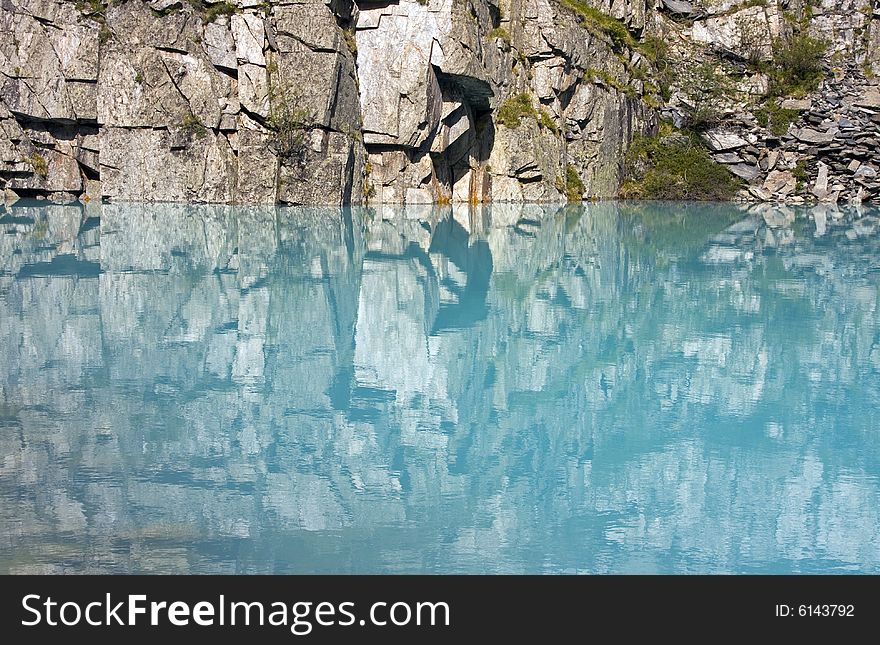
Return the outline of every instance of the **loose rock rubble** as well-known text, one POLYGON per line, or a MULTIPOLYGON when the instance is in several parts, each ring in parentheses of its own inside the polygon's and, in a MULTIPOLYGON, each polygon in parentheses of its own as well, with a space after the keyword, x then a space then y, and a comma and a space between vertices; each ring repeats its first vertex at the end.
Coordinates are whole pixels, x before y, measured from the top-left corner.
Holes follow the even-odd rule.
POLYGON ((876 83, 867 79, 859 68, 851 66, 836 77, 827 79, 818 90, 803 100, 790 99, 781 101, 780 108, 801 110, 799 117, 781 137, 760 126, 751 113, 745 113, 706 133, 703 138, 715 159, 748 184, 741 197, 748 201, 829 202, 847 201, 855 203, 880 200, 880 89, 876 83))

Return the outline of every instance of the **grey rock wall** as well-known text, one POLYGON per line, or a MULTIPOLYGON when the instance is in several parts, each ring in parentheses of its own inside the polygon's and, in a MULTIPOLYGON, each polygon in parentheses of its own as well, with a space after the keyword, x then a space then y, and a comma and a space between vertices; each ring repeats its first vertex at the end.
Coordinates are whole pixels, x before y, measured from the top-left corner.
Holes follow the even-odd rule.
POLYGON ((363 160, 354 61, 343 29, 353 21, 353 4, 343 1, 326 4, 318 0, 278 0, 268 3, 239 0, 228 4, 153 0, 67 2, 48 0, 4 0, 0 10, 0 183, 13 194, 67 200, 88 196, 123 200, 270 203, 341 203, 361 200, 363 160))
MULTIPOLYGON (((724 65, 733 89, 717 104, 728 129, 746 130, 758 160, 766 135, 751 117, 770 87, 768 74, 744 62, 769 63, 775 41, 798 29, 828 42, 825 71, 829 80, 877 87, 872 75, 880 71, 880 7, 872 0, 650 0, 289 0, 216 2, 212 0, 4 0, 0 5, 0 187, 8 197, 244 203, 336 204, 364 202, 401 204, 548 201, 616 196, 623 176, 625 154, 634 135, 655 133, 659 115, 681 126, 702 83, 691 72, 704 63, 724 65), (669 51, 658 58, 646 50, 652 38, 662 40, 669 51), (528 108, 521 119, 504 116, 512 101, 528 108)), ((793 193, 810 200, 810 190, 769 190, 788 184, 759 163, 728 155, 718 158, 748 183, 743 199, 786 199, 793 193)), ((810 188, 819 176, 815 158, 786 148, 780 172, 805 167, 810 188)), ((840 198, 858 197, 844 189, 840 198)))
MULTIPOLYGON (((392 2, 297 0, 205 2, 174 0, 130 0, 77 2, 6 0, 0 7, 0 185, 8 197, 245 203, 337 204, 363 201, 405 203, 561 200, 568 165, 580 176, 588 196, 614 196, 619 182, 622 153, 633 133, 650 128, 652 113, 628 88, 631 53, 613 53, 607 40, 585 28, 573 12, 549 0, 396 0, 392 2), (517 127, 500 126, 495 117, 505 100, 526 94, 536 114, 517 127), (606 70, 605 83, 587 70, 606 70), (608 75, 621 79, 609 86, 608 75)), ((641 30, 645 17, 645 4, 602 7, 641 30)))
MULTIPOLYGON (((512 201, 564 201, 566 171, 570 165, 584 184, 586 197, 615 196, 620 182, 623 155, 634 133, 650 130, 654 114, 630 88, 630 73, 640 62, 631 51, 613 52, 608 39, 585 28, 574 12, 551 0, 474 0, 466 3, 449 0, 402 0, 392 4, 362 2, 357 29, 359 79, 364 120, 364 139, 369 155, 367 186, 378 202, 397 203, 512 201), (535 113, 512 126, 499 117, 507 100, 524 95, 535 113)), ((644 17, 643 4, 640 11, 621 6, 617 12, 637 26, 644 17)))

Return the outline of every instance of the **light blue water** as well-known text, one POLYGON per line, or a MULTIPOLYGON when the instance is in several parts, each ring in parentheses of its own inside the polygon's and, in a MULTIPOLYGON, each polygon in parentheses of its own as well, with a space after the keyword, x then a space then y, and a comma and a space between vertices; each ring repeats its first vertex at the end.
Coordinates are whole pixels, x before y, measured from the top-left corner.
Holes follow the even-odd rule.
POLYGON ((171 205, 25 206, 0 213, 0 572, 875 572, 880 572, 880 242, 875 211, 793 210, 712 205, 592 205, 580 207, 520 206, 355 210, 246 208, 171 205))

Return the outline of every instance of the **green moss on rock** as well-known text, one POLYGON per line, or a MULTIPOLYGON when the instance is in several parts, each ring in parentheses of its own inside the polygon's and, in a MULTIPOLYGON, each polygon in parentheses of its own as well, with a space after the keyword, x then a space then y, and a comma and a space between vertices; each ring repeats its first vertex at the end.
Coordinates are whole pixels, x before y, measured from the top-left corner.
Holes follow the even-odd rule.
POLYGON ((189 135, 194 136, 198 138, 202 138, 206 136, 208 132, 206 127, 196 115, 189 113, 180 122, 179 127, 189 135))
POLYGON ((626 48, 635 48, 637 44, 635 39, 624 24, 620 21, 591 6, 582 0, 560 0, 561 4, 572 11, 582 19, 584 25, 588 30, 596 35, 605 35, 610 39, 613 49, 618 52, 626 48))
POLYGON ((567 164, 565 178, 565 188, 564 192, 568 201, 573 202, 582 201, 585 188, 577 169, 573 164, 567 164))
POLYGON ((28 160, 33 168, 35 173, 40 177, 45 179, 48 175, 49 168, 48 167, 48 163, 45 157, 38 152, 34 152, 29 158, 28 160))
POLYGON ((511 46, 512 42, 512 38, 508 30, 502 27, 496 27, 487 33, 487 38, 491 40, 500 38, 501 40, 505 42, 507 46, 511 46))
POLYGON ((561 134, 561 130, 550 114, 543 110, 538 111, 538 123, 543 127, 551 131, 557 136, 561 134))
POLYGON ((498 109, 496 116, 496 122, 508 128, 513 129, 519 127, 523 118, 535 116, 536 113, 528 93, 521 93, 510 97, 503 102, 498 109))
POLYGON ((515 129, 520 126, 523 118, 532 118, 541 126, 548 129, 558 136, 561 132, 557 123, 553 120, 552 116, 542 109, 536 109, 529 94, 524 92, 507 98, 499 107, 495 117, 495 122, 510 129, 515 129))

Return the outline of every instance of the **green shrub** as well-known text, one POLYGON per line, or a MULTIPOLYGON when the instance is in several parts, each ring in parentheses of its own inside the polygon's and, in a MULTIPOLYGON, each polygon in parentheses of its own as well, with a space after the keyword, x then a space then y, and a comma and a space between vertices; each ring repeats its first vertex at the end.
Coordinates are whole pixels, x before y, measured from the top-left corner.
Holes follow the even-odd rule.
POLYGON ((803 159, 797 161, 795 168, 791 171, 796 181, 796 187, 795 192, 800 192, 809 179, 809 176, 806 169, 806 161, 803 159))
POLYGON ((638 46, 639 51, 654 65, 665 62, 669 54, 669 45, 665 39, 652 35, 647 35, 644 39, 638 46))
POLYGON ((587 4, 582 0, 560 0, 562 5, 571 10, 582 19, 587 29, 596 35, 605 35, 610 39, 613 49, 619 52, 626 48, 635 48, 637 43, 625 25, 620 21, 587 4))
POLYGON ((278 155, 284 160, 289 162, 304 163, 307 148, 307 136, 314 122, 314 116, 300 106, 300 97, 290 84, 270 77, 271 86, 269 95, 270 103, 269 117, 266 124, 276 135, 274 146, 278 155))
POLYGON ((203 15, 203 21, 206 23, 210 23, 220 16, 228 16, 236 13, 238 7, 228 2, 220 2, 222 3, 212 4, 206 8, 203 15))
POLYGON ((786 39, 776 39, 773 48, 773 64, 770 73, 770 95, 775 96, 803 96, 817 88, 823 76, 822 60, 827 47, 827 42, 802 34, 798 34, 786 39))
POLYGON ((696 135, 689 133, 680 133, 661 137, 637 137, 633 142, 626 159, 626 178, 620 190, 620 197, 627 199, 670 200, 730 200, 739 188, 739 182, 721 165, 712 160, 696 135))
POLYGON ((665 101, 669 101, 671 97, 671 87, 674 81, 674 66, 670 59, 670 49, 668 43, 660 37, 649 35, 638 45, 639 51, 645 56, 654 68, 653 79, 657 89, 657 94, 665 101))
POLYGON ((751 69, 758 71, 764 71, 764 60, 766 37, 766 26, 761 27, 761 23, 742 15, 738 15, 735 21, 739 35, 739 46, 745 61, 751 69))
POLYGON ((722 118, 725 99, 730 96, 733 90, 730 78, 718 69, 717 65, 711 60, 707 60, 692 70, 694 75, 690 80, 690 86, 686 90, 692 101, 693 105, 688 114, 690 128, 696 130, 704 130, 717 124, 722 118))
POLYGON ((789 126, 797 120, 799 116, 799 111, 780 107, 775 100, 771 100, 755 110, 754 114, 759 125, 770 130, 773 133, 780 136, 785 134, 788 130, 789 126))

